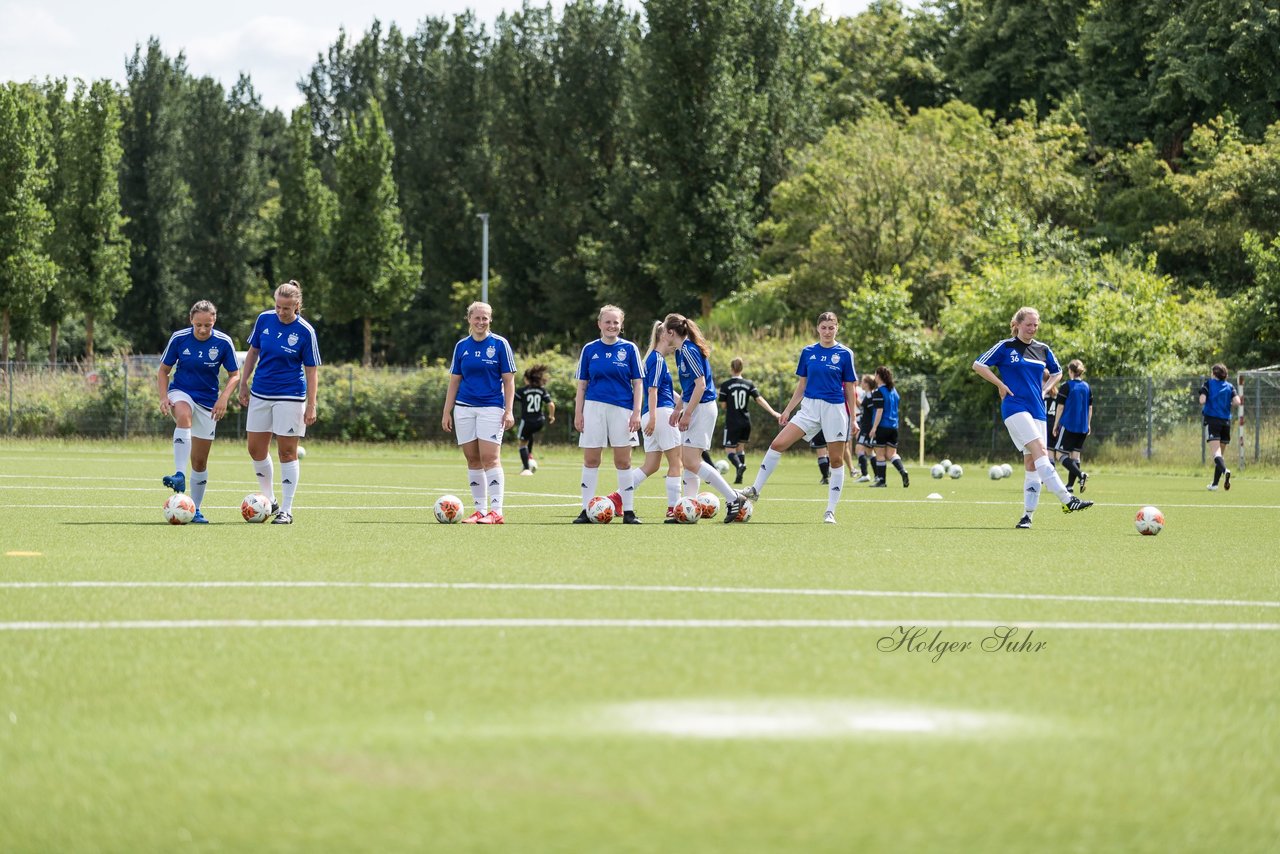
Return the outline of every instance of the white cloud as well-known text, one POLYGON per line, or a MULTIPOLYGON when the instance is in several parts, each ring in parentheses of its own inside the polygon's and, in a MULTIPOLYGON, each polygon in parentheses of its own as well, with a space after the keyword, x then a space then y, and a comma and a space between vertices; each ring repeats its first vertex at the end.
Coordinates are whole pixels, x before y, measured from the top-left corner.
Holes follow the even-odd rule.
POLYGON ((0 4, 0 47, 45 48, 64 48, 76 46, 77 41, 72 32, 61 24, 48 12, 38 6, 15 3, 0 4))
POLYGON ((177 48, 184 50, 189 70, 198 76, 209 75, 230 86, 241 72, 248 73, 265 106, 278 106, 286 110, 300 103, 302 99, 296 88, 297 81, 337 37, 336 28, 314 25, 286 16, 260 16, 251 19, 235 28, 198 37, 177 48))

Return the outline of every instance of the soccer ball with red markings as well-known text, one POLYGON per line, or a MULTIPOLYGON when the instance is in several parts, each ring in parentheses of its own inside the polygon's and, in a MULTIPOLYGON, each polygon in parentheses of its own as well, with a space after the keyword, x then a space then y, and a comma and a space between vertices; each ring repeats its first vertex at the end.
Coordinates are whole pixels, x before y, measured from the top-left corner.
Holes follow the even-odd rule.
POLYGON ((672 509, 672 517, 678 522, 684 524, 695 524, 701 517, 701 511, 698 503, 696 499, 689 497, 681 497, 675 504, 672 509))
POLYGON ((1158 534, 1164 529, 1165 519, 1162 512, 1154 506, 1144 506, 1137 513, 1135 519, 1135 526, 1139 533, 1145 536, 1153 536, 1158 534))
POLYGON ((733 518, 733 521, 743 523, 748 522, 752 516, 754 508, 752 502, 748 500, 743 500, 739 506, 736 514, 733 518))
POLYGON ((457 523, 461 518, 463 513, 463 502, 456 496, 447 494, 438 498, 433 507, 433 512, 437 521, 443 524, 457 523))
POLYGON ((176 525, 185 525, 193 519, 196 512, 196 507, 193 500, 187 494, 177 493, 170 496, 163 505, 164 518, 171 524, 176 525))
POLYGON ((247 522, 254 523, 262 523, 269 517, 271 508, 270 500, 264 495, 260 493, 253 493, 245 497, 241 505, 242 518, 247 522))
POLYGON ((712 519, 716 517, 720 510, 720 501, 718 496, 711 492, 706 491, 698 493, 696 500, 700 514, 702 519, 712 519))
POLYGON ((601 524, 608 524, 614 517, 614 506, 613 502, 610 498, 603 496, 595 496, 589 502, 587 508, 587 517, 592 523, 601 524))

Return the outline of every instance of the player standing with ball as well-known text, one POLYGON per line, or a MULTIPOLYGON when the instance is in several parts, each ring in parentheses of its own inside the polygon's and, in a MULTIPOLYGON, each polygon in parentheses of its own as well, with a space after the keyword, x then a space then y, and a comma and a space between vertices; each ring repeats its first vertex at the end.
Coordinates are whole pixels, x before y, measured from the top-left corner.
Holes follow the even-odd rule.
POLYGON ((466 459, 469 484, 475 508, 473 514, 462 521, 467 524, 504 524, 503 507, 505 478, 500 459, 501 445, 504 431, 514 425, 515 361, 513 350, 506 339, 491 332, 492 308, 488 303, 476 301, 466 309, 470 333, 455 345, 450 368, 450 378, 442 416, 442 430, 454 433, 466 459))
POLYGON ((1062 503, 1063 511, 1068 513, 1089 508, 1093 503, 1070 494, 1049 458, 1045 445, 1046 427, 1044 393, 1061 379, 1062 370, 1048 345, 1035 339, 1040 323, 1039 311, 1031 307, 1021 307, 1010 321, 1012 336, 998 342, 973 363, 973 370, 984 379, 996 386, 1000 394, 1002 415, 1012 441, 1024 456, 1024 514, 1015 527, 1028 530, 1032 523, 1032 516, 1037 507, 1042 486, 1049 488, 1062 503))
POLYGON ((157 378, 161 413, 174 418, 173 447, 175 474, 163 477, 162 482, 177 493, 186 491, 186 471, 189 461, 191 468, 191 497, 196 507, 192 523, 208 523, 199 509, 207 486, 207 461, 217 424, 224 416, 232 394, 240 380, 240 371, 236 360, 234 343, 228 335, 215 329, 216 307, 209 300, 199 300, 189 311, 190 326, 173 333, 162 356, 157 378), (227 384, 219 394, 219 375, 222 368, 228 372, 227 384), (170 381, 170 371, 176 364, 178 373, 170 381))
POLYGON ((302 316, 302 290, 295 280, 277 286, 274 296, 276 308, 261 313, 255 321, 242 371, 243 380, 238 391, 241 407, 247 407, 246 421, 247 445, 261 493, 271 499, 274 524, 291 524, 293 503, 300 475, 297 444, 317 417, 318 370, 321 360, 315 329, 302 316), (274 498, 274 472, 270 454, 270 442, 274 434, 281 466, 282 498, 278 505, 274 498))

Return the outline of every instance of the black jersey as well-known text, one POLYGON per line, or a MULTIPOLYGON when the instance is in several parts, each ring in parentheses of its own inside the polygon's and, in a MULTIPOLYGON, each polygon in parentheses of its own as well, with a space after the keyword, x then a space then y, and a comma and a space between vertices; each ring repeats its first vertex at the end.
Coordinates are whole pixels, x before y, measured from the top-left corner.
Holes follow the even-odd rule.
POLYGON ((524 386, 517 390, 516 397, 520 410, 520 419, 524 421, 541 421, 544 417, 544 410, 551 401, 551 397, 545 388, 534 386, 524 386))
POLYGON ((720 394, 726 405, 726 420, 743 421, 749 421, 750 417, 748 407, 750 400, 760 398, 760 393, 753 382, 743 377, 732 377, 720 385, 720 394))

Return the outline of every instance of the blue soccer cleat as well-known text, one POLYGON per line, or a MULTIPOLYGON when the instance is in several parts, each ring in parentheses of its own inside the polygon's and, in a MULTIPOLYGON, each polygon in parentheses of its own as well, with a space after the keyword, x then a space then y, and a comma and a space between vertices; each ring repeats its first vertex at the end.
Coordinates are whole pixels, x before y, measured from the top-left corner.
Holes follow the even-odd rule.
POLYGON ((185 492, 186 481, 185 474, 180 471, 172 475, 167 475, 162 478, 162 484, 173 489, 175 493, 180 493, 185 492))
POLYGON ((192 519, 191 520, 191 524, 209 524, 208 520, 202 515, 201 511, 197 509, 192 519))

